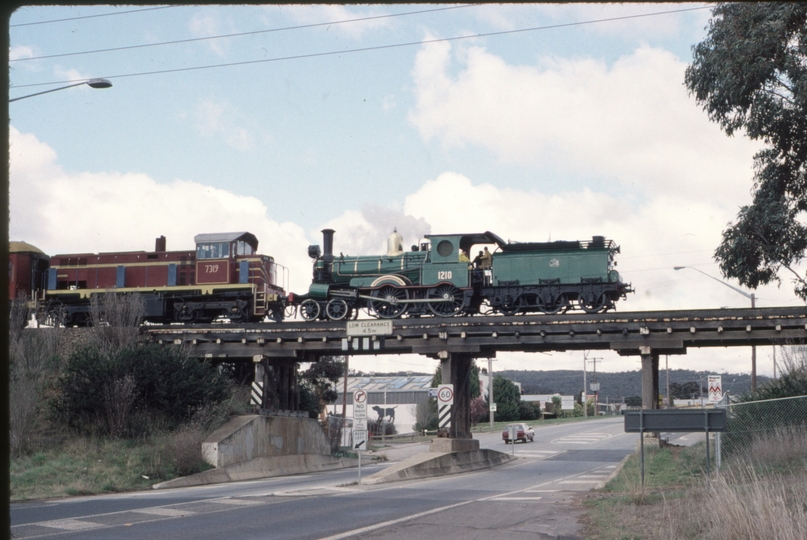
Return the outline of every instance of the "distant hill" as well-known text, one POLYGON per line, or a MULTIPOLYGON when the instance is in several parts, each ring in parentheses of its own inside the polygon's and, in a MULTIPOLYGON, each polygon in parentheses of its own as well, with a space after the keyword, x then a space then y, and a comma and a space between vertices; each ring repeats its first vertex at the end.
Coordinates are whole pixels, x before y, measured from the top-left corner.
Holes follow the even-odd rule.
MULTIPOLYGON (((558 393, 568 395, 579 395, 583 387, 583 371, 568 370, 538 371, 502 370, 493 373, 522 384, 522 394, 549 394, 558 393)), ((641 370, 611 373, 607 372, 598 372, 595 377, 600 384, 600 401, 622 402, 625 397, 641 396, 641 370)), ((677 369, 669 371, 669 382, 682 385, 691 382, 702 383, 705 397, 707 392, 706 386, 707 376, 715 374, 711 372, 677 369)), ((721 373, 723 389, 737 395, 750 392, 751 380, 750 374, 729 374, 721 373)), ((659 374, 659 389, 661 394, 666 396, 667 370, 660 369, 659 374)), ((770 378, 757 375, 757 386, 766 383, 770 378)), ((593 372, 587 372, 586 385, 593 383, 593 372)), ((593 394, 589 388, 588 393, 593 394)))
MULTIPOLYGON (((583 388, 583 371, 570 370, 534 371, 511 370, 501 370, 493 373, 522 384, 522 394, 551 394, 578 395, 583 388)), ((641 370, 611 373, 607 372, 598 372, 595 377, 600 384, 600 402, 622 402, 625 397, 641 396, 641 370)), ((712 372, 677 369, 669 371, 669 382, 679 384, 694 383, 695 388, 702 383, 705 397, 708 391, 706 387, 707 376, 716 374, 712 372)), ((750 393, 751 379, 750 374, 729 374, 721 373, 723 389, 735 395, 750 393)), ((385 373, 375 372, 371 373, 351 372, 351 376, 397 377, 431 375, 435 374, 406 371, 385 373)), ((667 370, 659 369, 659 389, 661 394, 666 396, 667 370)), ((771 379, 758 375, 757 381, 758 387, 771 379)), ((587 372, 586 385, 595 381, 593 372, 587 372)), ((589 389, 588 393, 593 394, 589 389)))

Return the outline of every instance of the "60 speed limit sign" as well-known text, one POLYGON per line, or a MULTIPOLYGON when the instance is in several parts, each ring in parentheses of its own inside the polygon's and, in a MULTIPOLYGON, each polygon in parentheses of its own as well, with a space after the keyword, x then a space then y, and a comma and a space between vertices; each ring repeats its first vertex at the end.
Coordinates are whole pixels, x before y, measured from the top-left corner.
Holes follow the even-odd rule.
POLYGON ((438 393, 437 397, 438 401, 438 406, 448 405, 452 405, 454 401, 454 393, 452 384, 442 384, 438 386, 438 393))

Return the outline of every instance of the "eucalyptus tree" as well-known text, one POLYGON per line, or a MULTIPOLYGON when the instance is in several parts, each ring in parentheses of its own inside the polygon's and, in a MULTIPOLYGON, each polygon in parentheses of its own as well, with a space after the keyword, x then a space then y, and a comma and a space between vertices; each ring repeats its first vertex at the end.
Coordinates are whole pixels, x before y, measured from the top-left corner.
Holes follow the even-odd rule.
POLYGON ((706 39, 693 47, 693 63, 686 69, 685 83, 690 93, 727 135, 743 132, 751 139, 762 141, 766 146, 754 156, 753 202, 740 209, 736 221, 723 230, 722 241, 714 255, 724 276, 738 279, 741 284, 753 288, 772 282, 781 283, 781 273, 793 279, 796 295, 807 301, 807 276, 800 273, 797 265, 805 256, 807 248, 807 82, 807 3, 753 3, 718 3, 713 10, 706 39))

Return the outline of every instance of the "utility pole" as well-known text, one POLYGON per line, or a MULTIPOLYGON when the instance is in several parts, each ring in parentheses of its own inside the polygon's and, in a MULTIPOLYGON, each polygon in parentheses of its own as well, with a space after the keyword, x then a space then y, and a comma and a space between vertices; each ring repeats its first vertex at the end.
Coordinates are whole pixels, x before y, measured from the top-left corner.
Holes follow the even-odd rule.
POLYGON ((494 423, 494 419, 495 411, 491 410, 494 405, 493 383, 492 364, 493 359, 490 357, 487 359, 488 363, 488 386, 489 408, 490 409, 489 413, 490 427, 491 431, 493 431, 494 423))
POLYGON ((777 380, 777 373, 776 352, 776 347, 774 344, 773 349, 773 378, 777 380))
POLYGON ((584 418, 588 417, 587 416, 587 398, 586 400, 587 392, 586 377, 587 373, 586 368, 588 351, 584 351, 584 372, 583 387, 582 402, 584 414, 584 418))
POLYGON ((343 395, 342 420, 342 428, 346 427, 345 426, 346 420, 346 401, 348 382, 348 366, 349 356, 345 355, 344 377, 343 390, 343 395))
POLYGON ((666 390, 667 398, 668 404, 667 402, 668 407, 672 407, 672 400, 670 394, 669 372, 668 359, 668 355, 665 355, 666 380, 666 390))
POLYGON ((598 404, 599 384, 596 378, 596 365, 598 361, 602 361, 602 358, 594 358, 587 360, 592 363, 594 367, 593 372, 594 381, 592 384, 592 389, 595 393, 594 406, 594 414, 596 418, 598 415, 598 404))

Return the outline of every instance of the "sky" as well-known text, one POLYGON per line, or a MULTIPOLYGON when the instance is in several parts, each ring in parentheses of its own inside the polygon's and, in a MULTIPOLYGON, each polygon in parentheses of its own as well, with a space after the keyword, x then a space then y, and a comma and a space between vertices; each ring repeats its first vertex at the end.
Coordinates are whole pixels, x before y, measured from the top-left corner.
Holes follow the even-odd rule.
MULTIPOLYGON (((584 240, 602 234, 622 246, 617 269, 636 291, 617 305, 623 311, 751 307, 749 298, 715 281, 723 278, 712 256, 723 231, 752 196, 753 155, 763 146, 740 133, 728 138, 685 90, 684 77, 693 46, 705 38, 710 4, 539 4, 184 5, 176 6, 22 6, 9 19, 9 95, 12 99, 95 78, 107 78, 113 87, 99 90, 83 85, 9 102, 9 238, 35 245, 48 254, 154 249, 155 238, 165 234, 169 250, 192 249, 195 234, 249 230, 259 238, 259 250, 286 267, 284 287, 299 294, 307 291, 312 270, 306 247, 322 243, 321 229, 335 228, 334 251, 352 255, 383 254, 386 236, 396 227, 408 247, 427 234, 492 232, 510 241, 584 240)), ((669 367, 721 373, 751 372, 750 348, 696 349, 669 358, 669 367)), ((493 370, 583 369, 583 352, 542 354, 499 353, 493 370)), ((352 357, 350 367, 364 371, 434 371, 437 361, 416 355, 352 357)), ((755 290, 757 306, 803 306, 786 275, 781 283, 755 290)), ((640 370, 640 359, 597 350, 597 371, 640 370)), ((758 374, 773 374, 772 347, 757 350, 758 374)))

